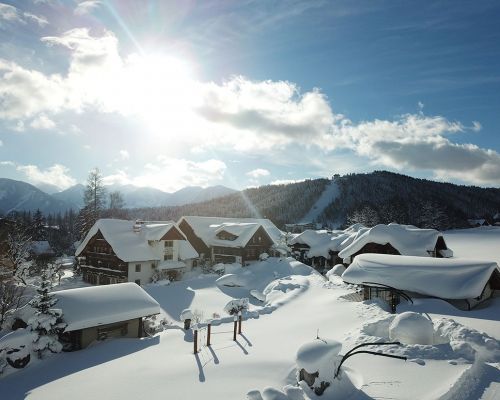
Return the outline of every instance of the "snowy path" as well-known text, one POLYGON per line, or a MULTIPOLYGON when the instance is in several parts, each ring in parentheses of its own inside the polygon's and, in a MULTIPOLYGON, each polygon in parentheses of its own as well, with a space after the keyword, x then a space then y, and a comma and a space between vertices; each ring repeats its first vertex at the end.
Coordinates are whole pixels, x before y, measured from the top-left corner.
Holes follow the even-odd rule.
POLYGON ((299 223, 307 223, 315 221, 328 205, 334 201, 340 194, 339 186, 332 180, 325 188, 323 192, 319 197, 313 206, 305 216, 301 219, 299 223))

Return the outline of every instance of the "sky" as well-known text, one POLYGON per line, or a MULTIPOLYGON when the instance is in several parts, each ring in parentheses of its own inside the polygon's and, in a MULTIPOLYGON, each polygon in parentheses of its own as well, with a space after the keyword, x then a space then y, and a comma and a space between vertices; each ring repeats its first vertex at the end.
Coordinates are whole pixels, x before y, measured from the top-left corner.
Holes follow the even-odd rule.
POLYGON ((106 184, 128 184, 153 187, 170 192, 186 186, 226 185, 235 189, 350 173, 387 170, 421 178, 488 187, 500 187, 500 5, 499 1, 350 1, 243 0, 239 1, 22 0, 0 2, 0 177, 22 180, 37 185, 53 185, 53 190, 61 190, 85 181, 91 168, 99 167, 106 184))

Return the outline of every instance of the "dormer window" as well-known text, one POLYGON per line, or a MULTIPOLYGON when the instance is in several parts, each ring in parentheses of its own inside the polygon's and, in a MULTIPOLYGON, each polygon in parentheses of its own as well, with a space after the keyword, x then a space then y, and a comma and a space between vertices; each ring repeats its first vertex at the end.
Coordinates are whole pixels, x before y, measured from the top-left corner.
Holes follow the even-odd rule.
POLYGON ((173 241, 171 240, 166 240, 165 243, 165 247, 173 247, 173 241))
POLYGON ((237 239, 239 237, 237 236, 224 230, 219 232, 216 235, 218 239, 223 240, 233 241, 237 239))

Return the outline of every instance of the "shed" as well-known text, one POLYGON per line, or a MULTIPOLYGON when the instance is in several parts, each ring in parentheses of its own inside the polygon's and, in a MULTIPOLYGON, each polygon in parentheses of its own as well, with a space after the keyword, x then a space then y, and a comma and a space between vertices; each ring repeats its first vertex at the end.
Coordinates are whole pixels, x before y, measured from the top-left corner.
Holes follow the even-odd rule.
POLYGON ((160 307, 156 300, 135 283, 122 283, 109 285, 62 290, 54 293, 58 301, 56 307, 62 309, 64 321, 67 325, 61 337, 62 341, 71 349, 79 349, 84 348, 94 341, 114 337, 121 337, 138 338, 144 336, 143 327, 143 318, 160 313, 160 307))

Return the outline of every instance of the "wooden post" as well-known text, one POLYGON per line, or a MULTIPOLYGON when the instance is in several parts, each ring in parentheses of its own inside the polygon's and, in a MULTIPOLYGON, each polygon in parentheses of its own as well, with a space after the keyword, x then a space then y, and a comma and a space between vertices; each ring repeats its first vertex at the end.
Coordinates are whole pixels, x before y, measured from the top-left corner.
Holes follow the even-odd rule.
POLYGON ((211 344, 210 342, 211 330, 211 326, 210 322, 207 326, 207 346, 208 348, 211 344))
POLYGON ((238 315, 238 320, 239 324, 238 325, 238 334, 241 334, 242 332, 242 314, 240 311, 238 315))
POLYGON ((194 354, 197 354, 198 350, 198 330, 196 330, 198 329, 194 330, 194 354))
POLYGON ((233 341, 236 341, 237 329, 237 317, 235 314, 234 318, 234 322, 233 337, 233 341))

